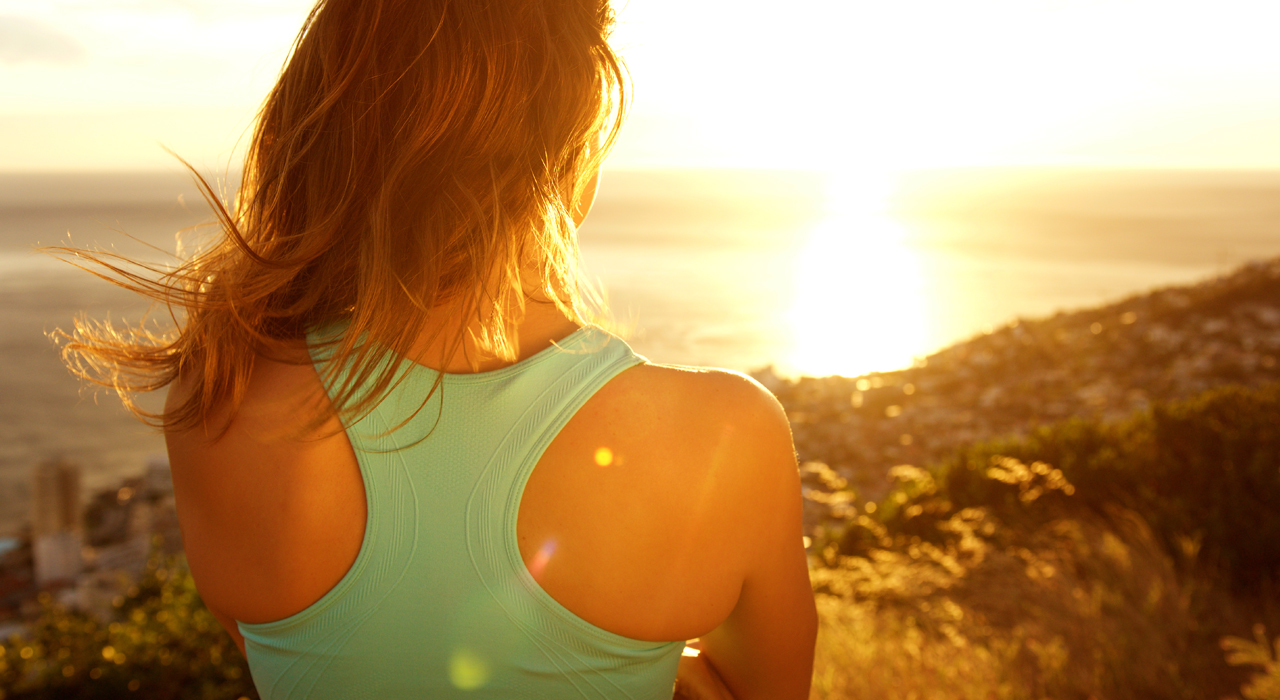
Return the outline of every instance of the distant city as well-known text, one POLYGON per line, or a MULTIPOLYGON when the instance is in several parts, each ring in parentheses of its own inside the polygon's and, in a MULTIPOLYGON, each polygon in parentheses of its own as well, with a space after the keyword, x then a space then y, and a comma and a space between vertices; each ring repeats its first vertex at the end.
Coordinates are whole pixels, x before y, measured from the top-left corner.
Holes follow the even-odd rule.
POLYGON ((117 487, 93 495, 86 503, 83 497, 80 465, 59 458, 38 464, 31 471, 31 509, 29 526, 14 537, 0 538, 0 640, 22 630, 21 621, 35 614, 38 593, 47 592, 65 606, 107 618, 116 600, 143 570, 152 554, 172 556, 182 551, 168 459, 160 455, 149 460, 141 476, 124 479, 117 487))

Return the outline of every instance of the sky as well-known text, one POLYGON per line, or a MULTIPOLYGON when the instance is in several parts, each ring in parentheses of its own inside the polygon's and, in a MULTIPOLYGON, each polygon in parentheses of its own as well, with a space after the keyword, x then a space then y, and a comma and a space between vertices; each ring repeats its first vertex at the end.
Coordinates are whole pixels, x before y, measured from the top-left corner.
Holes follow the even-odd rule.
MULTIPOLYGON (((696 0, 633 0, 618 3, 619 25, 614 40, 632 75, 634 103, 610 167, 717 167, 800 168, 847 172, 878 172, 927 167, 1016 164, 1215 168, 1280 168, 1280 52, 1274 48, 1280 3, 1268 1, 1086 0, 813 0, 794 3, 696 0)), ((103 170, 173 168, 166 146, 203 168, 234 164, 258 104, 268 90, 311 3, 305 0, 0 0, 0 171, 103 170)))

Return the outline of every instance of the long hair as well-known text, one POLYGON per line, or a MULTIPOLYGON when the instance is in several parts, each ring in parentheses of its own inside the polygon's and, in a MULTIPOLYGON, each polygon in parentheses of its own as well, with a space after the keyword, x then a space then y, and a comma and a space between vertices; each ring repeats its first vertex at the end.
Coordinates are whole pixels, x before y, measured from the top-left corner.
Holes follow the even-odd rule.
POLYGON ((463 321, 456 330, 435 332, 450 357, 462 347, 468 323, 478 322, 477 346, 504 360, 515 357, 515 328, 531 293, 544 296, 579 323, 586 315, 573 216, 588 182, 611 145, 625 112, 624 69, 607 42, 614 18, 607 0, 320 0, 307 18, 279 79, 259 111, 234 207, 227 208, 206 180, 195 174, 222 230, 214 243, 171 268, 141 266, 104 253, 58 249, 75 263, 167 306, 177 327, 162 331, 81 320, 62 339, 64 360, 82 378, 114 388, 134 414, 174 430, 201 425, 213 406, 239 406, 256 357, 280 358, 311 330, 343 322, 346 330, 331 341, 328 377, 334 407, 347 418, 367 411, 389 390, 434 308, 460 309, 463 321), (144 412, 132 395, 163 388, 180 377, 196 390, 161 415, 144 412))

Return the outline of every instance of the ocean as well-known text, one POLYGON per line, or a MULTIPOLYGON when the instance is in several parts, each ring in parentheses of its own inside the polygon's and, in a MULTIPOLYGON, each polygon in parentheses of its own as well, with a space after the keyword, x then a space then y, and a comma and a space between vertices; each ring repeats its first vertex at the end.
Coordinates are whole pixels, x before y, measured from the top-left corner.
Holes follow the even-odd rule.
MULTIPOLYGON (((652 361, 751 370, 771 365, 782 375, 857 374, 906 366, 939 348, 1016 319, 1095 305, 1156 287, 1197 282, 1254 259, 1280 256, 1280 172, 989 170, 936 171, 902 176, 878 198, 869 198, 846 176, 802 172, 760 171, 606 171, 595 208, 580 232, 584 269, 604 290, 616 326, 652 361)), ((154 173, 0 174, 0 535, 26 522, 29 469, 39 461, 61 456, 81 465, 89 493, 141 472, 148 457, 164 451, 161 436, 132 419, 113 397, 82 388, 64 369, 47 334, 83 312, 91 318, 138 319, 147 305, 62 262, 31 252, 35 245, 95 246, 158 262, 174 251, 175 232, 210 219, 194 187, 181 172, 154 173)))

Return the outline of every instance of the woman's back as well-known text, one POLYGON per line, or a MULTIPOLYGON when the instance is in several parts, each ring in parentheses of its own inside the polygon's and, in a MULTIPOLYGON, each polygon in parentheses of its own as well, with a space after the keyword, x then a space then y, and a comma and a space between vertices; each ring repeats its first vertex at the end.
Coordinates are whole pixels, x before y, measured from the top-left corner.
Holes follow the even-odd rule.
MULTIPOLYGON (((511 627, 493 626, 504 605, 524 611, 503 613, 547 659, 546 638, 586 636, 555 652, 563 673, 545 678, 531 696, 559 697, 554 689, 574 679, 594 697, 660 697, 669 690, 679 643, 700 635, 738 697, 795 697, 807 683, 813 607, 800 544, 798 486, 786 423, 770 397, 744 377, 728 374, 644 365, 619 341, 589 329, 570 334, 570 352, 550 348, 505 370, 446 377, 439 430, 402 454, 382 451, 392 442, 369 442, 367 435, 391 426, 367 419, 347 432, 304 441, 281 429, 305 415, 296 398, 323 389, 311 367, 264 362, 236 419, 216 442, 194 432, 169 435, 188 557, 206 601, 231 629, 240 621, 260 691, 267 674, 281 674, 297 682, 326 662, 339 677, 343 658, 370 673, 376 668, 342 652, 297 652, 308 644, 324 625, 365 627, 361 644, 409 650, 419 672, 438 673, 441 686, 479 684, 500 693, 503 679, 537 676, 510 644, 511 627), (531 452, 527 487, 505 482, 457 482, 456 465, 420 463, 413 459, 456 439, 487 454, 499 449, 493 436, 531 452), (373 597, 387 582, 369 579, 366 521, 399 524, 380 528, 377 547, 399 546, 400 554, 386 552, 382 569, 408 572, 380 613, 370 600, 332 612, 363 585, 373 597), (412 539, 469 549, 466 555, 434 562, 443 570, 409 566, 412 539), (369 463, 379 461, 415 474, 394 489, 369 476, 369 463), (439 590, 459 577, 487 587, 481 606, 465 592, 439 590), (481 518, 477 513, 513 495, 511 520, 481 518), (569 371, 555 391, 539 375, 554 364, 569 371), (600 668, 564 649, 597 644, 600 668), (530 429, 527 414, 530 408, 565 412, 530 429), (533 383, 492 395, 470 389, 504 386, 521 376, 533 383), (530 574, 537 580, 515 597, 503 584, 530 574), (525 403, 527 392, 560 394, 556 404, 525 403), (435 472, 466 498, 418 479, 435 472), (458 616, 452 625, 430 624, 429 610, 458 616), (407 626, 378 631, 377 615, 407 626), (530 604, 552 624, 523 618, 530 604), (578 674, 589 672, 607 683, 604 691, 578 674), (429 519, 408 512, 434 502, 429 519), (502 522, 516 526, 506 550, 502 522), (364 479, 351 443, 363 453, 364 479), (602 375, 581 368, 604 362, 602 375), (527 434, 512 442, 515 423, 527 434), (397 497, 405 503, 390 517, 397 497)), ((435 403, 390 437, 397 444, 410 444, 437 419, 435 403)), ((413 413, 384 408, 404 399, 393 394, 380 407, 378 420, 413 413)), ((421 689, 421 677, 406 668, 396 680, 421 689)), ((435 375, 415 364, 413 373, 435 375)))
POLYGON ((815 619, 801 539, 799 483, 786 419, 769 394, 740 375, 638 364, 628 350, 606 373, 577 375, 576 356, 552 353, 567 369, 545 377, 517 368, 595 319, 590 285, 580 275, 576 229, 591 204, 596 178, 626 110, 625 71, 607 41, 614 19, 608 0, 513 0, 501 2, 326 0, 317 3, 255 125, 235 206, 230 211, 205 184, 223 232, 176 266, 154 266, 150 278, 89 253, 129 287, 165 305, 178 325, 171 331, 80 323, 66 347, 73 369, 122 393, 172 388, 163 414, 187 556, 204 601, 249 653, 256 680, 268 696, 327 692, 349 698, 394 684, 408 695, 474 683, 493 694, 540 673, 539 697, 555 697, 584 677, 621 678, 620 697, 664 696, 678 642, 699 635, 707 659, 739 698, 801 698, 808 688, 815 619), (453 648, 449 630, 496 620, 491 649, 453 648), (491 397, 457 388, 492 370, 528 389, 491 397), (551 658, 550 638, 567 645, 596 640, 560 667, 530 665, 529 658, 551 658), (653 672, 635 692, 621 690, 637 658, 653 672), (345 327, 336 344, 307 343, 308 333, 345 327), (478 377, 455 381, 427 368, 478 377), (499 458, 509 444, 520 456, 499 458))

